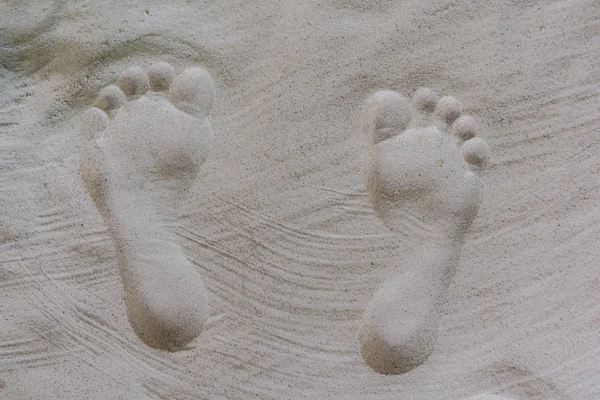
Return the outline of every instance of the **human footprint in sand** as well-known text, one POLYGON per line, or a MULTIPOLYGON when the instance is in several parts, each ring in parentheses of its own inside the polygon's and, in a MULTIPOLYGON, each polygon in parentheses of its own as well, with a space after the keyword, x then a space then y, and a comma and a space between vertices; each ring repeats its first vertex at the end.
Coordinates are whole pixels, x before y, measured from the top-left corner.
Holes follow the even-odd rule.
POLYGON ((179 202, 194 181, 199 168, 205 161, 210 149, 212 133, 208 117, 215 96, 213 83, 209 74, 201 68, 189 68, 176 77, 172 67, 165 63, 158 63, 149 68, 147 73, 136 67, 125 70, 118 79, 117 86, 108 86, 101 91, 93 107, 83 115, 80 160, 81 177, 108 226, 116 247, 120 273, 123 283, 128 317, 136 333, 149 346, 173 351, 181 348, 200 334, 207 318, 207 297, 201 277, 185 256, 170 225, 176 220, 179 202))
POLYGON ((488 145, 477 136, 477 124, 472 117, 463 114, 459 102, 450 96, 439 99, 435 91, 422 87, 414 93, 412 104, 396 91, 379 91, 367 99, 363 122, 365 140, 364 173, 368 197, 378 217, 393 232, 409 238, 405 258, 399 260, 391 276, 370 302, 363 317, 359 332, 361 354, 366 363, 377 372, 388 374, 402 374, 421 364, 431 353, 436 342, 439 311, 446 288, 458 262, 465 234, 476 216, 480 202, 481 184, 478 176, 487 159, 488 145))

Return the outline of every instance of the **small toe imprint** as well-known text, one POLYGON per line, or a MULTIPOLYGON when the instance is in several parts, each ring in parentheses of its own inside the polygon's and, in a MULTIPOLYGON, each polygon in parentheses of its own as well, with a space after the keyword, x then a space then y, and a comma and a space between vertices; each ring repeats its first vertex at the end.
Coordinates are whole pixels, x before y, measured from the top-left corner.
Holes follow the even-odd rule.
POLYGON ((448 125, 452 124, 460 115, 462 112, 462 107, 458 100, 451 96, 445 96, 439 100, 436 107, 435 113, 441 122, 448 125))
POLYGON ((166 91, 171 84, 175 76, 175 72, 172 66, 165 62, 161 62, 151 66, 148 71, 148 76, 150 88, 153 91, 166 91))
POLYGON ((470 139, 476 136, 478 129, 478 125, 475 119, 468 115, 462 115, 452 124, 451 133, 459 139, 465 141, 470 139))
POLYGON ((128 96, 143 94, 148 88, 149 84, 147 75, 142 68, 138 67, 131 67, 122 72, 117 81, 117 84, 124 94, 128 96))
POLYGON ((487 143, 482 139, 478 137, 474 137, 468 140, 463 144, 461 149, 463 157, 467 163, 479 167, 483 167, 487 164, 489 156, 489 147, 487 143))
POLYGON ((125 103, 125 95, 120 89, 120 88, 114 85, 110 85, 102 89, 99 94, 93 105, 98 108, 108 113, 109 113, 117 109, 125 103))

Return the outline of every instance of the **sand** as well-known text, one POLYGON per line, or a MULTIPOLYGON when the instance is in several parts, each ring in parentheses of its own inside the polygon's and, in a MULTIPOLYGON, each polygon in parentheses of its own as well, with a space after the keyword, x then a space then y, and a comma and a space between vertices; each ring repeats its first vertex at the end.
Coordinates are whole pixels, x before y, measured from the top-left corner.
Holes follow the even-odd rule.
MULTIPOLYGON (((0 1, 0 211, 0 282, 2 289, 0 336, 0 398, 13 399, 503 399, 600 399, 598 247, 600 77, 600 8, 596 1, 376 1, 334 0, 322 1, 195 2, 0 1), (372 300, 391 281, 409 288, 390 291, 413 317, 434 315, 422 305, 439 291, 419 288, 435 282, 423 278, 426 265, 439 274, 431 260, 440 260, 441 245, 417 258, 409 256, 424 240, 413 228, 399 233, 379 214, 363 178, 365 143, 362 111, 368 98, 379 91, 394 91, 407 100, 422 86, 458 100, 471 120, 423 126, 422 119, 393 114, 392 123, 409 123, 408 130, 387 131, 382 139, 433 126, 439 141, 457 148, 441 147, 454 171, 473 172, 481 185, 477 212, 460 229, 460 257, 451 256, 453 267, 437 303, 431 337, 409 368, 375 371, 362 350, 359 331, 372 300), (86 149, 81 137, 101 132, 126 138, 113 151, 137 159, 128 164, 150 177, 137 193, 110 187, 115 212, 132 223, 126 242, 140 245, 130 259, 141 259, 164 280, 180 280, 171 286, 156 284, 158 307, 167 304, 164 318, 145 325, 156 340, 142 340, 133 315, 116 226, 90 194, 80 172, 86 149), (166 78, 144 93, 136 82, 165 61, 172 66, 174 79, 192 68, 204 68, 215 85, 214 104, 205 103, 211 92, 184 84, 174 97, 163 91, 177 83, 166 78), (210 151, 195 159, 199 146, 179 146, 190 131, 205 132, 212 126, 210 151), (191 162, 162 159, 145 137, 176 145, 175 154, 189 153, 191 162), (488 163, 472 171, 469 166, 484 160, 483 145, 459 146, 472 132, 489 146, 488 163), (105 109, 106 119, 84 119, 95 106, 105 109), (136 168, 151 159, 164 169, 136 168), (174 115, 168 130, 160 113, 174 115)), ((438 174, 429 190, 457 199, 438 174)), ((424 222, 441 210, 415 198, 424 222)), ((406 179, 415 178, 405 158, 391 158, 406 179)), ((396 216, 408 210, 399 201, 390 202, 396 216)), ((409 154, 425 162, 427 151, 409 154)))

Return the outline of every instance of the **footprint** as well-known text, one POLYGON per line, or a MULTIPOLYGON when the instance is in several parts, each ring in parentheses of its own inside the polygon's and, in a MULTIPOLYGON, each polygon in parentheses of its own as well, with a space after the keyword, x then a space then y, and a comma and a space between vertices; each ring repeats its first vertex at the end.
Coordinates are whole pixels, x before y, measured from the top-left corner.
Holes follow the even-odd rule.
POLYGON ((109 228, 116 247, 120 273, 123 283, 128 317, 137 335, 149 346, 172 351, 180 349, 200 334, 207 318, 207 302, 206 293, 201 277, 185 256, 170 225, 174 223, 180 201, 194 181, 199 168, 206 160, 212 139, 211 127, 208 118, 215 94, 212 79, 206 71, 200 68, 189 68, 177 77, 169 64, 159 63, 149 68, 147 73, 136 67, 125 70, 118 79, 117 84, 106 87, 101 91, 92 108, 83 114, 81 138, 80 171, 82 179, 109 228))
POLYGON ((415 92, 412 103, 395 91, 378 91, 367 100, 363 121, 365 139, 364 172, 368 196, 377 216, 393 232, 407 238, 408 252, 395 268, 395 272, 375 295, 366 310, 358 333, 362 357, 371 368, 380 373, 395 374, 405 373, 423 363, 432 351, 436 341, 439 310, 447 286, 458 261, 465 234, 475 217, 479 206, 481 189, 478 175, 487 160, 488 146, 482 139, 475 137, 477 126, 475 120, 467 115, 461 115, 461 105, 452 97, 439 98, 431 89, 421 88, 415 92))

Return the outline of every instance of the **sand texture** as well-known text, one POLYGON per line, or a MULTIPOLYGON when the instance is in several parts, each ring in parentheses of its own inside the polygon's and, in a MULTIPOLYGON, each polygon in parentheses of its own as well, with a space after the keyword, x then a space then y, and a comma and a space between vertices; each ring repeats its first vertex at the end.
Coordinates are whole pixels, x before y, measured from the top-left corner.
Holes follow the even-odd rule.
POLYGON ((597 0, 533 1, 380 0, 268 1, 96 1, 4 0, 0 8, 0 399, 184 400, 213 399, 600 400, 600 62, 600 4, 597 0))

